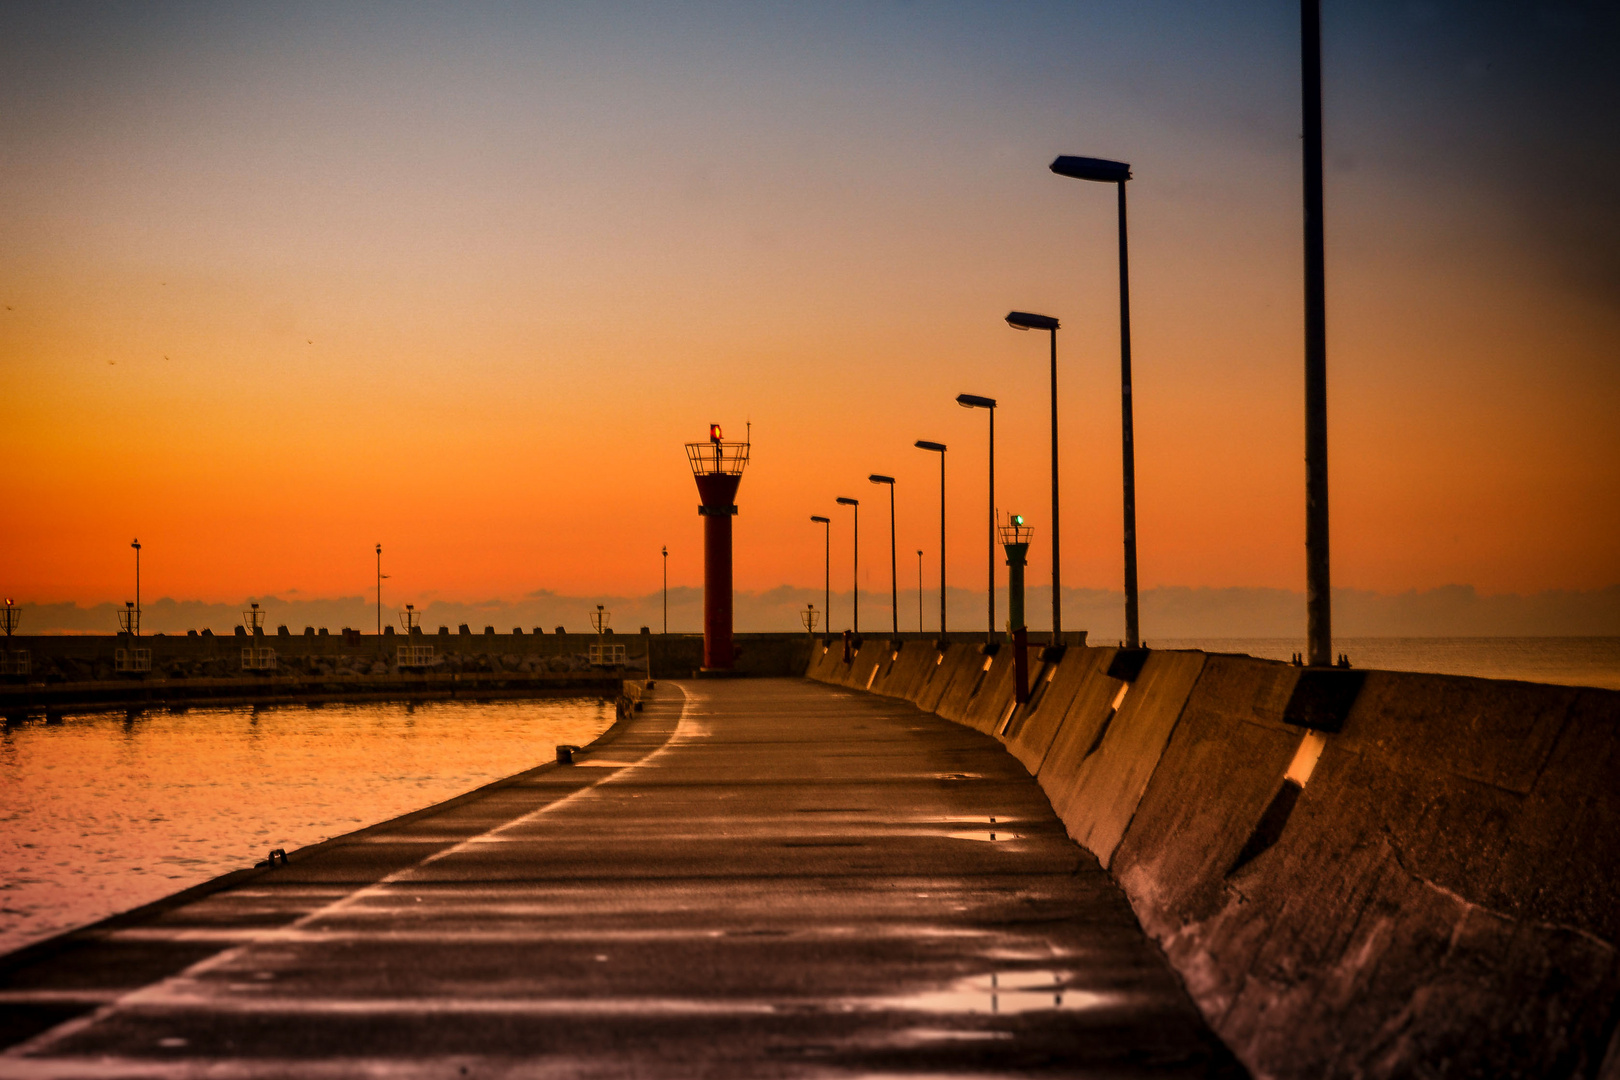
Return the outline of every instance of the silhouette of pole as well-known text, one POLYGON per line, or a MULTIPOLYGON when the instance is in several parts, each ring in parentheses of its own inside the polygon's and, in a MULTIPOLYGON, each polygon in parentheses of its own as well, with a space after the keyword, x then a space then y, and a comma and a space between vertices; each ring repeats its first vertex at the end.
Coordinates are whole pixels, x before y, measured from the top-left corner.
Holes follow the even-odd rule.
POLYGON ((919 561, 919 581, 918 592, 919 614, 919 634, 923 633, 923 582, 922 578, 923 568, 922 562, 923 556, 923 549, 917 549, 917 554, 919 561))
POLYGON ((1122 162, 1064 155, 1057 158, 1050 166, 1051 172, 1071 178, 1117 184, 1121 357, 1122 445, 1126 645, 1132 649, 1140 646, 1137 570, 1133 405, 1132 390, 1126 183, 1131 177, 1130 166, 1122 162))
POLYGON ((996 403, 995 399, 969 394, 960 394, 955 401, 964 408, 982 408, 989 412, 989 463, 987 544, 987 580, 988 620, 986 641, 991 644, 996 640, 995 617, 995 557, 997 544, 996 537, 994 482, 994 422, 996 403))
POLYGON ((134 617, 131 621, 130 629, 133 636, 139 636, 140 632, 139 627, 141 610, 140 597, 140 557, 141 545, 138 538, 134 538, 131 545, 135 553, 135 586, 134 617))
POLYGON ((377 625, 376 632, 380 636, 382 632, 380 596, 380 584, 382 577, 380 570, 380 562, 381 546, 379 542, 375 547, 376 557, 376 621, 377 625))
POLYGON ((1061 632, 1061 594, 1059 524, 1058 390, 1056 334, 1060 326, 1058 319, 1046 316, 1014 311, 1008 314, 1005 321, 1019 330, 1044 329, 1050 332, 1051 519, 1052 553, 1052 645, 1059 644, 1061 632))
POLYGON ((897 569, 897 559, 895 527, 895 478, 878 474, 871 474, 868 479, 874 484, 887 485, 890 493, 891 525, 891 595, 892 633, 898 636, 897 569))
POLYGON ((837 497, 835 501, 840 505, 846 505, 853 508, 853 552, 852 575, 854 586, 852 628, 854 634, 859 635, 858 607, 859 587, 858 564, 858 512, 859 500, 845 497, 837 497))
POLYGON ((830 518, 813 514, 810 519, 813 523, 820 523, 824 525, 824 609, 823 616, 825 633, 831 634, 832 628, 830 606, 830 518))
POLYGON ((1305 374, 1307 612, 1307 662, 1313 666, 1329 666, 1332 662, 1325 331, 1325 261, 1323 197, 1320 0, 1301 0, 1304 210, 1305 374))
POLYGON ((667 562, 668 552, 667 545, 661 547, 662 563, 662 634, 667 635, 668 610, 667 587, 667 562))
POLYGON ((945 444, 924 440, 918 440, 913 444, 918 448, 940 454, 940 590, 940 634, 942 641, 947 633, 946 612, 946 510, 945 455, 947 448, 945 444))

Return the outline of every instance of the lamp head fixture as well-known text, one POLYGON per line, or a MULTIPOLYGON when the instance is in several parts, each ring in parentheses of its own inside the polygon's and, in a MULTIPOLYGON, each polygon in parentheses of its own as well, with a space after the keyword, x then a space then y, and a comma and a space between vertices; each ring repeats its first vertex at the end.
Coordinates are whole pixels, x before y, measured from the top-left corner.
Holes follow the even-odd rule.
POLYGON ((995 409, 997 404, 995 399, 971 394, 959 394, 956 400, 959 405, 966 408, 974 408, 995 409))
POLYGON ((835 501, 838 505, 859 506, 859 500, 845 497, 837 497, 835 501))
POLYGON ((945 444, 924 440, 917 440, 914 444, 916 448, 937 452, 944 453, 947 448, 945 444))
POLYGON ((1037 329, 1042 330, 1055 331, 1060 328, 1059 320, 1049 316, 1017 311, 1012 311, 1005 318, 1007 323, 1015 329, 1024 330, 1037 329))
POLYGON ((879 485, 886 484, 891 486, 895 484, 895 478, 879 474, 871 474, 868 479, 871 483, 879 485))
POLYGON ((809 519, 814 523, 830 524, 830 518, 824 516, 812 515, 809 519))
POLYGON ((1051 171, 1059 175, 1077 179, 1109 183, 1122 183, 1132 178, 1129 164, 1103 159, 1063 155, 1055 159, 1049 167, 1051 171))

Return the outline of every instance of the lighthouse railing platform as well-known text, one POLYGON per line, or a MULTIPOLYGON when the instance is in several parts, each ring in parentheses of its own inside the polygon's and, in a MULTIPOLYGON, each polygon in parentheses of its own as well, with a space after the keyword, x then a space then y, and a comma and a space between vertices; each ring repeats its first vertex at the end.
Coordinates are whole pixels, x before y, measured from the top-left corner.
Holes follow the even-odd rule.
POLYGON ((684 444, 694 475, 741 475, 748 463, 751 443, 747 442, 723 442, 705 441, 684 444))

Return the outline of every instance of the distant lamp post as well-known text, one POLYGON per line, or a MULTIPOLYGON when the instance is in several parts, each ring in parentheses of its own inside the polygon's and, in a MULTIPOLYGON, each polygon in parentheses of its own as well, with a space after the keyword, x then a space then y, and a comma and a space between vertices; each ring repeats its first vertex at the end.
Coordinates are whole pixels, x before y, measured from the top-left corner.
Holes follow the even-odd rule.
POLYGON ((820 523, 824 525, 824 596, 823 621, 827 631, 831 633, 830 608, 830 518, 813 514, 809 519, 814 523, 820 523))
POLYGON ((132 542, 131 546, 135 553, 135 601, 126 603, 127 611, 123 629, 133 636, 139 636, 140 632, 141 611, 140 596, 140 558, 141 544, 137 537, 132 542))
POLYGON ((837 497, 835 501, 840 505, 845 505, 853 508, 853 549, 852 576, 854 585, 852 627, 853 633, 859 635, 858 607, 859 587, 858 564, 858 512, 859 500, 845 497, 837 497))
POLYGON ((1050 414, 1052 586, 1052 645, 1059 645, 1062 630, 1059 525, 1058 380, 1056 334, 1060 326, 1059 319, 1043 315, 1014 311, 1005 316, 1007 323, 1018 330, 1045 330, 1050 332, 1050 414))
POLYGON ((923 573, 923 549, 917 549, 918 563, 918 593, 919 615, 919 626, 918 631, 919 635, 923 633, 923 581, 922 577, 923 573))
POLYGON ((890 492, 891 512, 891 593, 892 633, 898 636, 897 570, 897 559, 895 529, 895 500, 894 489, 895 481, 893 477, 873 473, 869 478, 870 483, 888 486, 890 492))
POLYGON ((994 421, 997 404, 995 399, 971 394, 959 394, 956 399, 957 403, 964 408, 981 408, 987 410, 989 417, 989 475, 987 571, 987 591, 988 603, 987 644, 996 642, 995 617, 995 552, 996 542, 994 464, 994 421))
POLYGON ((946 543, 945 454, 947 449, 946 444, 924 440, 918 440, 913 444, 916 448, 938 453, 940 457, 940 577, 940 634, 942 641, 947 633, 946 612, 946 543))
POLYGON ((134 550, 135 574, 135 600, 126 602, 125 610, 118 613, 119 631, 135 636, 140 636, 140 557, 141 545, 137 537, 130 546, 134 550))
POLYGON ((389 576, 381 574, 380 567, 380 557, 382 549, 380 542, 375 546, 377 573, 376 588, 376 613, 377 633, 380 637, 382 633, 381 604, 381 581, 389 576))
POLYGON ((1014 646, 1015 702, 1023 705, 1029 701, 1027 635, 1024 613, 1024 570, 1028 548, 1033 530, 1027 525, 1022 515, 1010 515, 1007 525, 999 527, 1009 569, 1009 615, 1008 626, 1014 646))
POLYGON ((661 548, 662 562, 662 574, 663 582, 662 586, 663 620, 662 633, 667 635, 668 629, 668 605, 667 592, 668 588, 667 579, 667 566, 668 550, 666 545, 661 548))
POLYGON ((808 634, 813 635, 818 621, 818 617, 820 613, 816 611, 812 602, 808 604, 807 608, 801 612, 801 619, 805 626, 808 634))
MULTIPOLYGON (((1050 170, 1059 175, 1082 180, 1117 184, 1121 361, 1123 472, 1126 626, 1127 647, 1138 648, 1140 643, 1137 568, 1134 480, 1134 453, 1126 191, 1131 172, 1128 164, 1108 160, 1061 155, 1051 163, 1050 170)), ((1056 521, 1054 517, 1054 542, 1056 538, 1056 521)))

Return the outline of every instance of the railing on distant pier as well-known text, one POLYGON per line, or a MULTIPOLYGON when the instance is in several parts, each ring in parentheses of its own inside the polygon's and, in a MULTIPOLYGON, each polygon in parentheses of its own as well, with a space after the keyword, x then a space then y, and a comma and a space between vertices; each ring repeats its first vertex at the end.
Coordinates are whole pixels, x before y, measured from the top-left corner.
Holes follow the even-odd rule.
POLYGON ((626 646, 615 643, 602 643, 589 645, 588 661, 594 665, 616 665, 623 666, 626 662, 626 646))
POLYGON ((411 669, 424 669, 434 664, 434 647, 425 645, 406 645, 397 647, 397 667, 402 670, 411 669))
POLYGON ((278 662, 275 650, 267 647, 250 647, 241 649, 241 670, 246 671, 274 671, 278 669, 278 662))

